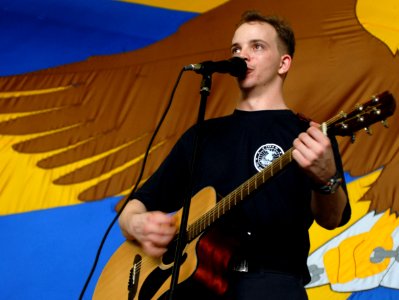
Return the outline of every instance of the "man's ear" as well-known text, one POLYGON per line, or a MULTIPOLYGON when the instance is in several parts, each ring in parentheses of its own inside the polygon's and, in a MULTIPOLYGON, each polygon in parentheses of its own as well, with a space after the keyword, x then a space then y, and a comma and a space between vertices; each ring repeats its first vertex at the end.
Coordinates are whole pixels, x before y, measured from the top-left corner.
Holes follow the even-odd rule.
POLYGON ((282 75, 287 73, 290 68, 292 59, 290 55, 286 54, 281 57, 279 72, 279 74, 281 74, 282 75))

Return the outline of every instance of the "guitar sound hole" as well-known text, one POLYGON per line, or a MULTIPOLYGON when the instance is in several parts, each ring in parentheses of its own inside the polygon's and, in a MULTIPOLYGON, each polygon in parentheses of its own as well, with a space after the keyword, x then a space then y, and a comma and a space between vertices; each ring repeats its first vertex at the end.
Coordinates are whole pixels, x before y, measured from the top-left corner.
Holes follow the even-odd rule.
MULTIPOLYGON (((162 262, 164 265, 168 265, 173 263, 174 262, 176 247, 177 249, 177 238, 175 238, 171 243, 168 248, 167 252, 162 256, 162 262)), ((183 248, 184 250, 184 247, 183 248)))
MULTIPOLYGON (((161 287, 164 282, 172 275, 173 268, 172 267, 165 270, 163 270, 158 267, 155 269, 149 274, 143 283, 139 293, 139 295, 138 299, 141 300, 145 300, 152 299, 157 292, 161 287)), ((181 264, 183 264, 187 257, 187 254, 184 254, 181 260, 181 264)), ((173 258, 172 261, 173 263, 173 258)))

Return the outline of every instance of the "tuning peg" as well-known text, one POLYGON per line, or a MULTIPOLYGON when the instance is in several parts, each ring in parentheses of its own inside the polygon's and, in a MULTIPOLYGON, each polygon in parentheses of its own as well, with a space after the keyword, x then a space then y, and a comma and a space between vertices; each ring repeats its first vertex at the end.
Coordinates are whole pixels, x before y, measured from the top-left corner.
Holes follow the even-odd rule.
POLYGON ((356 104, 355 107, 355 109, 359 110, 357 111, 362 111, 364 107, 362 107, 364 106, 360 104, 356 104))
POLYGON ((375 106, 373 109, 374 114, 379 115, 381 114, 381 109, 377 109, 375 106))
POLYGON ((381 122, 385 128, 389 128, 389 127, 388 123, 386 119, 382 120, 381 122))
POLYGON ((351 143, 354 143, 356 139, 355 133, 352 133, 351 138, 351 143))
POLYGON ((374 94, 371 98, 371 100, 374 102, 372 103, 377 103, 379 101, 379 97, 375 95, 374 94))
POLYGON ((371 128, 367 127, 364 128, 364 129, 367 133, 368 135, 372 135, 372 131, 371 128))

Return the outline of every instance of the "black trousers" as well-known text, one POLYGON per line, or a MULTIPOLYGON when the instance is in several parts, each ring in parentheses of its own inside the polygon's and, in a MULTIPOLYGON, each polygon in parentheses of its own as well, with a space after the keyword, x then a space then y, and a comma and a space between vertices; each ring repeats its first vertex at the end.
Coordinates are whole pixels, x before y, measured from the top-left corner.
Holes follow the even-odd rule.
POLYGON ((203 285, 192 280, 188 280, 179 284, 173 295, 173 300, 256 300, 308 300, 307 294, 301 279, 292 275, 283 273, 266 271, 259 271, 257 272, 232 272, 229 277, 229 288, 226 294, 222 296, 216 295, 206 289, 203 285))
POLYGON ((259 272, 249 273, 234 272, 231 276, 228 292, 225 299, 232 300, 282 300, 286 299, 293 300, 308 300, 307 294, 302 282, 302 279, 292 275, 278 272, 260 271, 259 272))

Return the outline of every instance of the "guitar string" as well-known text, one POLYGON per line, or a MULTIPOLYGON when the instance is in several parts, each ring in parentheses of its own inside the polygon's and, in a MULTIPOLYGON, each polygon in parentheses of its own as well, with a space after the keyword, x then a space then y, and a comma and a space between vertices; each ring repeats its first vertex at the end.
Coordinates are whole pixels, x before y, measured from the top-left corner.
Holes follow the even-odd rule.
MULTIPOLYGON (((234 200, 233 207, 237 205, 237 200, 241 201, 253 191, 257 189, 258 183, 262 184, 271 177, 274 177, 274 166, 279 165, 279 172, 287 164, 292 161, 292 152, 293 148, 290 148, 286 153, 278 158, 271 164, 234 190, 220 201, 211 209, 202 216, 195 220, 192 224, 188 226, 188 239, 191 240, 203 231, 216 220, 220 218, 220 216, 231 210, 232 206, 232 200, 234 200), (270 175, 265 178, 265 174, 269 174, 270 175), (247 190, 246 195, 242 192, 247 190)), ((329 126, 344 116, 342 112, 325 122, 329 126)), ((349 121, 355 117, 350 117, 345 120, 349 121)), ((144 263, 146 259, 143 259, 139 264, 144 263)), ((361 112, 363 116, 368 110, 361 112)), ((356 117, 359 117, 358 113, 356 117)))
MULTIPOLYGON (((202 232, 210 225, 218 219, 228 211, 231 209, 232 199, 235 201, 233 207, 237 205, 237 200, 241 201, 253 191, 257 188, 259 181, 262 184, 271 177, 275 175, 274 167, 279 164, 277 172, 281 170, 285 166, 292 161, 292 155, 293 147, 286 151, 286 153, 274 160, 272 164, 271 164, 242 184, 225 197, 223 198, 212 208, 203 215, 195 220, 192 224, 188 226, 187 233, 189 242, 202 232), (265 174, 270 174, 266 179, 265 174), (246 189, 247 193, 243 194, 246 189)), ((341 113, 326 121, 327 127, 336 122, 343 117, 341 113)))
MULTIPOLYGON (((215 206, 200 217, 195 220, 192 224, 188 226, 187 235, 190 242, 193 239, 206 229, 210 225, 231 209, 233 207, 237 205, 237 201, 241 201, 253 191, 258 188, 258 183, 262 184, 266 182, 269 178, 274 176, 274 166, 279 165, 277 172, 282 170, 286 165, 292 161, 292 155, 293 147, 286 151, 286 153, 275 160, 263 170, 252 177, 219 201, 215 206), (265 179, 265 174, 270 174, 266 177, 265 179), (242 193, 246 190, 247 194, 242 193), (233 200, 234 204, 232 205, 233 200)), ((352 116, 352 113, 347 115, 342 112, 336 115, 324 123, 328 126, 337 122, 340 118, 345 118, 346 123, 371 111, 367 106, 366 109, 363 111, 353 113, 357 116, 352 116)), ((148 260, 146 256, 143 260, 137 263, 139 267, 148 260)))
MULTIPOLYGON (((292 146, 286 153, 274 160, 272 164, 271 164, 242 184, 225 197, 223 198, 212 208, 203 215, 194 221, 187 229, 187 236, 189 240, 193 239, 206 229, 210 225, 218 219, 233 207, 237 205, 237 201, 241 201, 252 192, 257 189, 258 185, 266 182, 269 178, 274 176, 277 172, 281 171, 286 165, 292 161, 292 152, 294 148, 292 146), (266 177, 265 179, 265 174, 270 174, 266 177)), ((371 111, 375 110, 379 103, 371 105, 373 107, 369 109, 369 102, 348 114, 346 114, 342 111, 322 124, 328 127, 342 119, 346 122, 351 122, 356 118, 360 121, 360 117, 371 111)), ((342 128, 345 129, 345 124, 342 122, 342 128)))
MULTIPOLYGON (((217 219, 220 218, 220 208, 222 205, 222 216, 227 211, 231 210, 232 199, 235 201, 233 206, 237 205, 237 200, 242 201, 245 197, 243 193, 244 189, 246 188, 248 192, 247 196, 254 190, 256 190, 261 176, 261 184, 265 183, 269 178, 274 176, 274 165, 279 164, 279 172, 286 165, 292 161, 292 154, 293 146, 283 155, 278 158, 271 164, 234 190, 215 205, 215 207, 211 209, 198 219, 188 226, 188 233, 189 239, 193 239, 193 237, 198 235, 217 219), (269 176, 265 178, 265 174, 269 173, 269 176), (217 211, 217 217, 215 217, 215 211, 217 211), (229 206, 226 208, 226 203, 229 206), (202 226, 197 224, 204 224, 202 226)), ((367 104, 366 109, 358 109, 358 112, 352 112, 348 115, 343 112, 326 121, 327 127, 337 122, 339 119, 344 118, 347 123, 352 121, 355 117, 359 119, 362 116, 371 111, 378 115, 380 112, 375 111, 378 103, 371 110, 367 104), (354 114, 357 116, 352 116, 354 114)), ((144 258, 138 262, 133 264, 140 268, 142 264, 146 263, 150 258, 144 255, 144 258)), ((344 128, 344 124, 342 122, 342 128, 344 128)))

